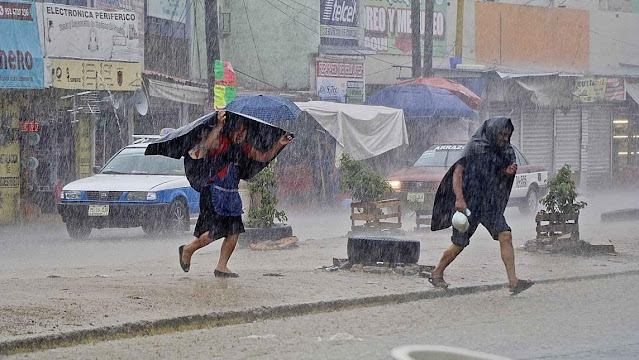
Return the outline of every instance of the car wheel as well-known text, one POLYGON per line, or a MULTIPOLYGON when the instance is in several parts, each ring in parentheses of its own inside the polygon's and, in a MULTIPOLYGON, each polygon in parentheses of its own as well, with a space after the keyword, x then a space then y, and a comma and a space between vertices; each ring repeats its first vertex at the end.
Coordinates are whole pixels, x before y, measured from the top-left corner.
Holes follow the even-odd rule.
POLYGON ((92 228, 86 224, 79 221, 70 221, 66 223, 67 231, 70 237, 74 239, 82 239, 86 238, 91 234, 92 228))
POLYGON ((537 211, 539 200, 538 192, 536 188, 531 187, 528 192, 526 196, 525 201, 519 208, 521 214, 529 214, 534 213, 537 211))
POLYGON ((175 235, 183 232, 189 229, 190 219, 188 208, 184 201, 180 199, 176 199, 170 204, 165 223, 164 233, 167 235, 175 235))
POLYGON ((347 252, 349 260, 353 263, 359 263, 364 264, 380 262, 395 263, 418 263, 420 252, 420 242, 416 240, 410 240, 387 238, 365 237, 349 237, 347 244, 347 252))
POLYGON ((151 235, 157 235, 161 233, 162 229, 159 223, 155 221, 151 221, 150 223, 143 225, 142 224, 142 229, 146 234, 151 235))

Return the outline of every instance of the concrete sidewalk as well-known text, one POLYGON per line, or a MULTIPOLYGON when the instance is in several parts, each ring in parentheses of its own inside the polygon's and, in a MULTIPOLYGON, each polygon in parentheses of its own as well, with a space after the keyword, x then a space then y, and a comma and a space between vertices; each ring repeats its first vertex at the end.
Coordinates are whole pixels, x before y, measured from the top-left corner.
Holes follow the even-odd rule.
MULTIPOLYGON (((281 316, 422 299, 437 296, 460 294, 469 291, 494 290, 505 286, 506 278, 497 243, 493 241, 485 230, 478 230, 469 247, 447 270, 446 279, 452 286, 448 293, 435 289, 424 279, 416 276, 384 275, 345 271, 328 272, 317 268, 331 263, 333 258, 346 258, 346 236, 320 239, 322 234, 346 233, 349 220, 338 213, 326 223, 298 212, 299 220, 289 214, 295 232, 301 239, 297 249, 262 252, 239 248, 228 266, 242 275, 239 279, 219 279, 212 277, 220 245, 204 249, 193 257, 191 271, 185 275, 178 266, 177 246, 190 238, 175 240, 175 245, 163 246, 144 261, 127 262, 117 265, 100 265, 56 267, 51 266, 5 269, 0 275, 0 354, 39 347, 53 347, 94 340, 115 338, 250 321, 281 316)), ((639 271, 639 224, 635 222, 616 224, 603 224, 598 221, 581 222, 581 238, 594 244, 614 243, 618 254, 587 257, 531 253, 521 250, 523 243, 535 236, 533 217, 521 217, 509 210, 506 217, 514 230, 517 270, 519 277, 542 281, 639 271)), ((450 229, 438 232, 407 233, 407 237, 421 240, 420 265, 435 265, 449 243, 450 229)), ((414 225, 407 222, 406 230, 414 225)), ((504 287, 503 296, 509 296, 504 287)))

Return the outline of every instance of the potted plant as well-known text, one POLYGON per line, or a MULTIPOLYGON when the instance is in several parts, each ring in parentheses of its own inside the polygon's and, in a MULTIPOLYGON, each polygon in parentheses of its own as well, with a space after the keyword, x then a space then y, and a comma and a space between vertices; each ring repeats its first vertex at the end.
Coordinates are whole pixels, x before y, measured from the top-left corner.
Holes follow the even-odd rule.
POLYGON ((392 192, 390 186, 383 177, 372 169, 361 162, 353 159, 349 155, 343 154, 340 159, 341 188, 350 192, 355 202, 351 203, 351 212, 352 230, 363 228, 371 228, 377 230, 383 230, 393 228, 401 228, 401 202, 397 199, 383 199, 392 192), (390 218, 397 218, 397 223, 392 223, 381 221, 390 218), (384 208, 396 208, 396 212, 383 212, 384 208), (356 226, 355 221, 363 221, 364 225, 356 226))
POLYGON ((277 240, 288 237, 292 237, 292 228, 283 222, 288 220, 286 214, 276 208, 278 201, 276 194, 277 192, 277 184, 274 169, 276 161, 273 161, 249 182, 250 206, 246 230, 246 233, 240 236, 240 242, 243 246, 260 241, 273 240, 277 240))
POLYGON ((548 238, 553 239, 569 237, 574 240, 579 240, 579 225, 578 220, 580 210, 584 208, 587 204, 582 201, 576 201, 578 195, 575 189, 575 184, 571 177, 571 169, 569 164, 565 164, 547 183, 548 193, 539 201, 546 209, 539 212, 536 217, 537 227, 537 239, 548 238))

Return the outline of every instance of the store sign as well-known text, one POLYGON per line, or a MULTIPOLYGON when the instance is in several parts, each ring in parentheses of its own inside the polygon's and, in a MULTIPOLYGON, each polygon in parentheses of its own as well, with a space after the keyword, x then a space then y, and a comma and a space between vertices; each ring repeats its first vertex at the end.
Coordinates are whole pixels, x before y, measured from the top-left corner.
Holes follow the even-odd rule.
POLYGON ((65 89, 101 90, 118 91, 132 91, 141 86, 141 65, 137 63, 116 62, 81 60, 47 59, 47 79, 53 87, 65 89))
POLYGON ((575 90, 574 95, 579 98, 580 101, 586 103, 598 101, 626 101, 626 96, 625 81, 621 78, 609 78, 601 77, 593 78, 580 78, 575 81, 575 90))
POLYGON ((23 132, 37 132, 39 131, 40 123, 37 121, 24 121, 23 123, 22 121, 22 126, 21 128, 23 132))
POLYGON ((352 62, 328 60, 318 60, 316 68, 317 78, 317 94, 320 100, 344 103, 350 103, 359 104, 364 102, 365 85, 364 76, 364 64, 361 62, 352 62))
POLYGON ((92 140, 91 132, 92 128, 90 119, 82 119, 74 124, 73 128, 75 144, 75 154, 76 178, 82 178, 92 176, 92 153, 91 138, 92 140))
POLYGON ((326 45, 353 46, 358 46, 358 0, 320 0, 320 43, 326 45))
MULTIPOLYGON (((93 0, 94 7, 97 9, 109 11, 125 11, 134 12, 137 14, 144 14, 144 0, 93 0)), ((137 24, 138 34, 138 45, 139 61, 144 68, 144 45, 145 23, 144 16, 138 16, 137 24)))
POLYGON ((18 198, 20 194, 20 155, 18 109, 15 105, 1 104, 0 100, 0 223, 9 223, 16 220, 18 212, 18 198))
POLYGON ((187 14, 187 0, 155 0, 147 2, 147 12, 148 16, 181 23, 186 23, 186 19, 189 14, 187 14))
MULTIPOLYGON (((364 45, 380 53, 402 55, 410 55, 412 50, 411 5, 411 0, 365 0, 364 45)), ((445 57, 447 53, 446 29, 447 1, 441 0, 434 0, 433 29, 433 57, 445 57)), ((420 33, 423 37, 425 31, 424 22, 420 21, 420 33)), ((425 18, 424 4, 422 2, 420 20, 425 18)))
POLYGON ((14 1, 0 1, 0 88, 44 88, 44 74, 43 57, 40 45, 36 7, 34 3, 14 1))
POLYGON ((143 57, 140 44, 139 14, 132 11, 106 11, 98 9, 76 7, 46 3, 42 5, 44 49, 46 57, 60 57, 117 61, 140 62, 143 57))

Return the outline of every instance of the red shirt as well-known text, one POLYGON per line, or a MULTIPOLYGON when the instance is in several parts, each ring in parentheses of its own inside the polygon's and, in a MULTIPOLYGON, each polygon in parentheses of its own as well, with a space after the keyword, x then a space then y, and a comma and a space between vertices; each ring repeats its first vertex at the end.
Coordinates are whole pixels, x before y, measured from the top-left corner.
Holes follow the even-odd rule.
MULTIPOLYGON (((208 155, 211 157, 220 155, 227 151, 232 143, 230 138, 221 134, 218 138, 218 148, 210 150, 208 155)), ((245 143, 240 146, 244 155, 248 156, 252 148, 248 143, 245 143)), ((220 179, 224 177, 228 171, 228 165, 221 170, 216 174, 220 179)))

